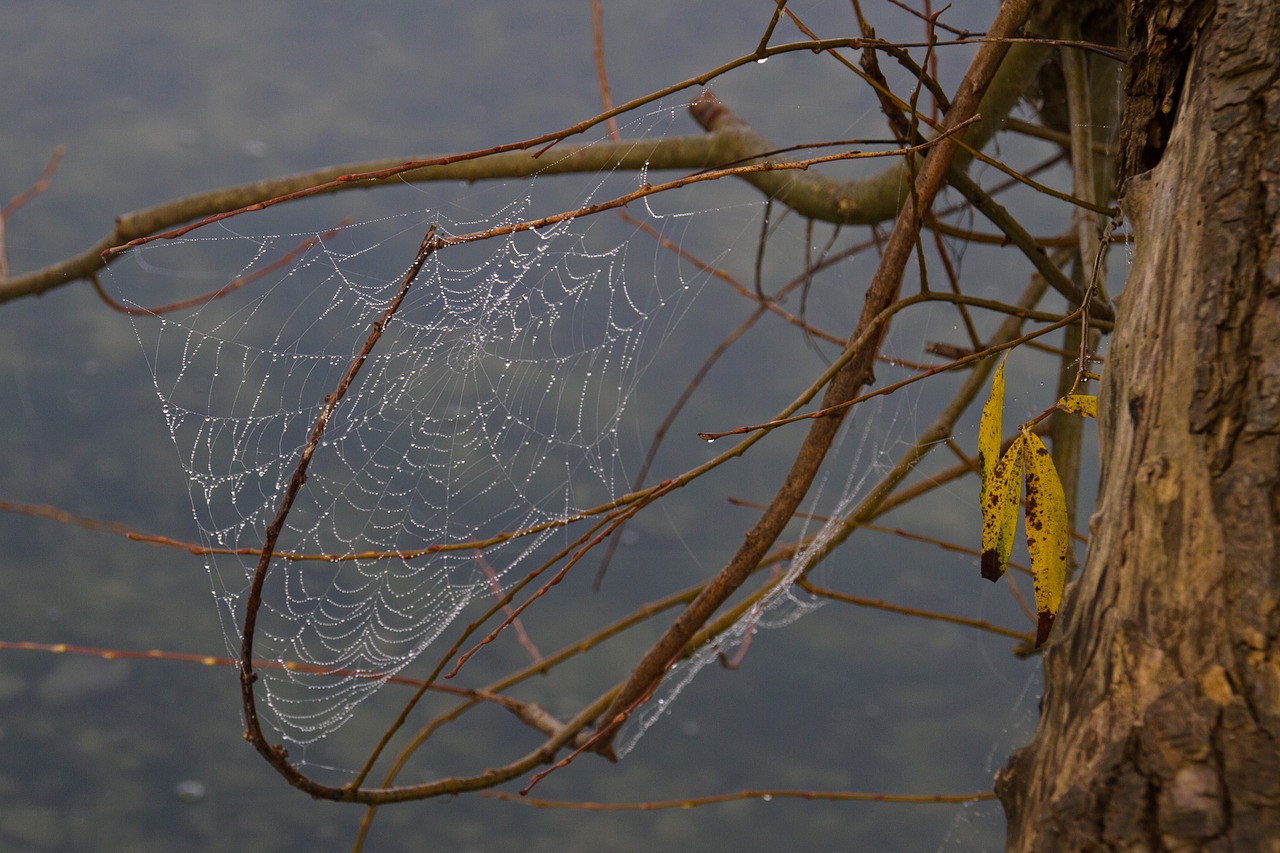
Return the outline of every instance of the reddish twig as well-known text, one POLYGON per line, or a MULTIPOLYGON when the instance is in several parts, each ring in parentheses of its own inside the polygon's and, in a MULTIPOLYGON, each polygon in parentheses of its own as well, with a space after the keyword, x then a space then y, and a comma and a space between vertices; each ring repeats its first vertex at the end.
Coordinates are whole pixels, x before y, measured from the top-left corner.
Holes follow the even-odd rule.
MULTIPOLYGON (((603 11, 600 0, 591 0, 593 35, 593 56, 596 68, 602 112, 609 113, 613 106, 611 91, 607 73, 604 48, 603 11)), ((619 137, 616 116, 610 116, 606 121, 606 127, 610 139, 617 141, 619 137)))
POLYGON ((332 237, 352 222, 347 217, 333 228, 321 234, 308 238, 284 256, 252 272, 234 279, 215 291, 190 298, 155 307, 147 308, 128 305, 117 301, 105 292, 96 273, 91 274, 89 278, 97 294, 108 307, 120 313, 133 316, 156 316, 196 306, 202 306, 224 297, 272 272, 290 265, 300 256, 313 247, 332 237))
MULTIPOLYGON (((806 420, 816 420, 832 416, 875 397, 891 394, 905 386, 944 372, 955 370, 1000 351, 1012 348, 1077 321, 1081 312, 1077 310, 1046 327, 1013 340, 935 367, 874 391, 810 412, 773 420, 765 423, 745 426, 721 432, 698 433, 699 437, 707 441, 714 441, 723 437, 773 429, 781 426, 806 420)), ((937 295, 926 294, 905 299, 888 309, 892 314, 916 302, 931 300, 937 295)), ((888 322, 886 316, 880 323, 888 322)))
POLYGON ((65 146, 59 145, 55 149, 37 181, 27 190, 13 197, 0 211, 0 219, 6 219, 23 206, 47 190, 52 178, 55 173, 62 158, 66 152, 65 146))
POLYGON ((30 189, 13 197, 0 211, 0 282, 7 280, 9 276, 6 223, 11 215, 34 198, 46 191, 61 159, 65 152, 65 146, 60 145, 55 148, 40 177, 30 189))
MULTIPOLYGON (((0 651, 33 651, 57 654, 72 654, 99 658, 106 661, 121 660, 155 660, 198 664, 206 666, 241 666, 238 658, 185 653, 153 649, 143 651, 101 648, 58 643, 51 644, 29 642, 0 641, 0 651)), ((478 703, 489 702, 503 707, 534 728, 548 735, 555 734, 561 726, 549 714, 534 703, 525 702, 485 689, 466 688, 440 684, 432 684, 428 687, 431 691, 466 699, 478 703)), ((341 668, 333 669, 295 661, 275 661, 258 659, 254 663, 256 668, 306 673, 336 678, 356 678, 414 687, 423 687, 424 683, 421 679, 341 668)))
MULTIPOLYGON (((631 502, 645 499, 661 486, 655 486, 643 492, 627 495, 603 505, 585 510, 574 516, 547 522, 514 531, 506 531, 481 540, 470 540, 425 546, 421 548, 396 551, 373 551, 344 554, 334 553, 309 554, 289 551, 276 551, 272 558, 300 562, 345 562, 393 559, 408 561, 444 552, 483 550, 504 542, 572 524, 610 511, 631 502)), ((238 548, 215 547, 177 540, 166 536, 140 533, 124 524, 74 514, 50 505, 32 504, 0 499, 0 511, 49 519, 62 524, 119 535, 131 540, 158 546, 184 550, 196 556, 219 555, 260 557, 263 549, 246 547, 238 548)))
MULTIPOLYGON (((505 605, 504 610, 511 619, 511 624, 516 633, 518 641, 530 656, 531 660, 535 663, 542 663, 542 655, 527 634, 518 616, 509 605, 505 605)), ((495 596, 502 596, 503 592, 498 574, 484 557, 483 552, 478 551, 475 556, 475 560, 489 580, 495 596)))
POLYGON ((800 578, 795 583, 813 595, 849 604, 925 619, 941 621, 982 630, 1026 642, 1034 641, 1034 633, 1020 632, 994 625, 985 621, 956 616, 933 611, 893 604, 880 600, 866 598, 838 592, 814 585, 806 579, 800 578))
POLYGON ((252 653, 256 632, 257 616, 262 604, 262 594, 276 544, 293 504, 305 481, 310 461, 324 434, 328 421, 380 338, 386 325, 396 313, 425 262, 439 248, 433 224, 424 237, 413 263, 405 274, 396 293, 378 320, 374 321, 364 344, 349 365, 334 391, 328 395, 283 495, 275 517, 266 530, 261 555, 248 592, 241 641, 241 690, 246 722, 246 737, 271 765, 293 785, 318 798, 341 799, 344 795, 344 788, 322 784, 302 773, 288 759, 286 749, 268 743, 258 718, 254 687, 257 677, 252 653))
MULTIPOLYGON (((504 629, 516 621, 521 613, 562 581, 571 569, 596 546, 602 542, 619 526, 639 510, 639 505, 622 510, 603 521, 599 526, 602 530, 579 545, 562 567, 527 599, 514 609, 504 603, 503 608, 508 614, 501 623, 471 649, 459 657, 454 667, 443 677, 451 678, 484 646, 494 641, 504 629)), ((543 570, 541 568, 521 583, 526 583, 543 570)), ((509 595, 505 601, 511 600, 509 595)))
MULTIPOLYGON (((920 209, 908 201, 899 214, 881 262, 869 286, 862 314, 850 340, 868 339, 832 377, 822 404, 824 409, 836 408, 829 416, 813 420, 808 434, 772 504, 748 533, 740 550, 647 652, 612 701, 599 726, 599 731, 611 733, 595 749, 609 755, 612 737, 638 698, 650 693, 687 646, 691 638, 750 575, 797 510, 842 425, 848 402, 872 377, 872 366, 885 328, 876 326, 876 319, 897 300, 902 278, 925 212, 940 188, 956 152, 955 142, 945 142, 929 151, 917 180, 920 209)), ((976 114, 979 98, 989 85, 1008 47, 1003 44, 988 44, 980 48, 944 121, 953 129, 970 122, 976 114)), ((1018 31, 1030 12, 1027 0, 1006 0, 993 22, 993 31, 1002 36, 1018 31)))
MULTIPOLYGON (((740 57, 697 76, 671 85, 611 109, 564 129, 528 139, 461 154, 420 160, 410 160, 394 167, 367 172, 349 174, 301 189, 230 210, 210 215, 192 223, 167 231, 136 238, 121 245, 109 247, 101 253, 104 258, 157 240, 178 238, 199 228, 245 213, 263 210, 279 204, 333 191, 347 186, 378 183, 414 170, 477 159, 511 151, 525 151, 536 148, 535 158, 564 139, 581 133, 612 118, 686 89, 703 85, 735 69, 772 56, 801 51, 816 51, 842 48, 862 48, 867 41, 859 38, 839 38, 808 42, 791 43, 768 48, 761 54, 755 53, 740 57)), ((872 46, 889 48, 888 44, 877 42, 872 46)))

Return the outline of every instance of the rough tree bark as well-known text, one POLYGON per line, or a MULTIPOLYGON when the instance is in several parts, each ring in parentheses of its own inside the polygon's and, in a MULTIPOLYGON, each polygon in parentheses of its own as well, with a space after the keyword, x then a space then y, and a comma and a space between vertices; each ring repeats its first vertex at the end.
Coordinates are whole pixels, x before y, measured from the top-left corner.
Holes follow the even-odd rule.
POLYGON ((996 782, 1009 819, 1010 850, 1280 850, 1280 171, 1280 4, 1272 0, 1129 0, 1131 62, 1122 167, 1132 175, 1121 198, 1135 235, 1131 264, 1103 382, 1099 423, 1103 480, 1087 562, 1064 608, 1064 618, 1045 662, 1046 689, 1039 728, 1031 745, 1014 756, 996 782))

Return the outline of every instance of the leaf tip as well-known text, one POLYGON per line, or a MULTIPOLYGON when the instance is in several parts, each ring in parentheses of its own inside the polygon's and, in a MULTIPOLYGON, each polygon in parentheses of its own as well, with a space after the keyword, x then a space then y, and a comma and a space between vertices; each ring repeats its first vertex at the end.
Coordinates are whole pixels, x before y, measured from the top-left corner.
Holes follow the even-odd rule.
POLYGON ((1035 648, 1040 648, 1047 640, 1055 620, 1055 614, 1047 611, 1041 611, 1039 614, 1039 620, 1037 628, 1035 643, 1035 648))
POLYGON ((1003 574, 1005 566, 1002 563, 999 552, 995 549, 986 549, 981 556, 981 575, 983 578, 993 582, 998 582, 1003 574))

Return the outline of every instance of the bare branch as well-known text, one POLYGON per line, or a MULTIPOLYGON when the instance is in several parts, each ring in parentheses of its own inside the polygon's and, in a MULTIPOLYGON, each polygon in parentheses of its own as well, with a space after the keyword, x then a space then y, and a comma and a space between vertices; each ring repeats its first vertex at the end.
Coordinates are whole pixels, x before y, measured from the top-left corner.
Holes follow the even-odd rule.
MULTIPOLYGON (((671 663, 683 653, 693 635, 733 592, 746 580, 799 506, 843 422, 844 410, 814 422, 791 470, 769 508, 746 537, 746 541, 733 558, 650 649, 602 716, 601 730, 612 732, 596 749, 604 754, 611 753, 611 739, 635 702, 661 680, 671 663)), ((860 322, 851 337, 856 340, 883 310, 895 301, 924 213, 908 203, 899 214, 882 258, 869 287, 860 322)), ((962 83, 943 124, 952 128, 971 118, 1007 51, 1007 46, 997 41, 982 45, 962 83)), ((872 376, 872 365, 880 340, 878 335, 873 346, 864 347, 834 378, 823 401, 825 409, 851 399, 872 376)), ((930 206, 953 160, 957 145, 950 140, 929 150, 915 186, 923 208, 930 206)), ((999 37, 1010 35, 1020 29, 1030 11, 1028 0, 1008 0, 1001 8, 991 29, 999 37)))

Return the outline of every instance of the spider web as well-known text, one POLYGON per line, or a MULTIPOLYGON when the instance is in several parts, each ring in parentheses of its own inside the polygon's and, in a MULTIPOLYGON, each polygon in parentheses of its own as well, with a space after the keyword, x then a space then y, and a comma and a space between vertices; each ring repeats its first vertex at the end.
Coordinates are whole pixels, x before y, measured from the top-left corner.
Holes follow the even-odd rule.
MULTIPOLYGON (((671 668, 653 700, 645 705, 625 724, 615 750, 619 758, 627 756, 652 727, 666 717, 683 691, 708 665, 729 660, 741 649, 742 653, 760 630, 785 627, 822 606, 826 601, 798 588, 794 582, 821 560, 841 530, 847 515, 875 476, 887 471, 882 436, 865 425, 853 426, 846 422, 829 454, 832 464, 825 466, 812 495, 805 502, 813 510, 826 509, 828 517, 822 524, 813 523, 814 513, 805 513, 799 539, 803 544, 763 595, 734 622, 697 651, 671 668), (834 482, 832 471, 846 471, 843 482, 834 482), (834 490, 834 508, 828 507, 834 490)), ((886 408, 882 399, 875 399, 862 413, 883 431, 892 432, 898 417, 881 418, 886 408)))
MULTIPOLYGON (((277 665, 258 669, 264 719, 295 745, 315 744, 341 727, 379 687, 419 657, 471 605, 539 569, 573 544, 587 527, 574 521, 627 493, 649 435, 635 405, 646 373, 713 272, 630 227, 623 234, 609 213, 445 247, 431 255, 328 422, 274 551, 257 620, 253 656, 277 665)), ((643 172, 590 176, 586 189, 565 190, 566 176, 473 187, 425 185, 381 188, 356 224, 332 226, 362 202, 348 194, 217 222, 184 238, 141 246, 111 268, 113 290, 135 307, 174 301, 174 285, 201 293, 229 291, 194 308, 139 317, 135 324, 190 491, 192 508, 229 653, 239 657, 246 601, 262 544, 321 410, 398 289, 428 228, 446 240, 584 207, 636 188, 649 177, 643 172)), ((764 205, 751 189, 702 184, 696 193, 664 193, 634 207, 670 246, 715 245, 749 276, 764 205)), ((771 592, 712 644, 669 676, 655 703, 633 719, 620 744, 628 752, 709 662, 742 647, 759 629, 789 624, 818 605, 791 582, 815 560, 837 527, 820 527, 771 592)), ((844 515, 891 445, 905 441, 918 402, 908 393, 911 416, 860 417, 831 459, 843 482, 826 479, 807 505, 834 520, 844 515)), ((622 129, 625 139, 669 135, 684 116, 683 104, 666 103, 622 129)), ((803 224, 792 237, 774 230, 769 257, 810 256, 803 224)), ((842 313, 858 311, 858 290, 838 286, 821 309, 839 329, 842 313)), ((759 418, 761 401, 737 392, 745 417, 759 418)), ((716 423, 734 423, 735 413, 717 403, 716 423)), ((852 267, 840 264, 829 275, 846 282, 852 267)))
MULTIPOLYGON (((415 659, 469 605, 518 567, 530 571, 578 534, 563 531, 564 523, 630 490, 620 438, 638 382, 707 276, 684 263, 663 263, 638 274, 628 265, 628 243, 597 239, 590 218, 444 249, 431 256, 331 418, 283 530, 268 574, 255 642, 255 657, 278 661, 284 668, 260 670, 268 719, 292 743, 311 744, 340 727, 379 686, 415 659)), ((535 202, 536 177, 521 196, 485 218, 461 218, 462 205, 418 207, 335 229, 240 233, 261 220, 231 219, 186 238, 133 250, 134 268, 113 274, 126 302, 141 303, 139 279, 249 283, 188 313, 139 318, 136 325, 190 489, 194 518, 210 555, 205 559, 230 650, 238 656, 245 601, 262 542, 320 411, 403 279, 414 249, 431 225, 443 239, 527 220, 548 212, 535 202)), ((676 113, 668 107, 650 114, 638 136, 663 131, 676 113)), ((690 218, 673 214, 659 225, 677 243, 690 218)), ((401 196, 417 206, 434 191, 404 187, 401 196)), ((586 205, 604 191, 604 178, 574 204, 586 205)))

